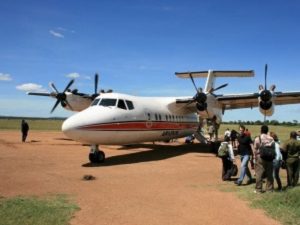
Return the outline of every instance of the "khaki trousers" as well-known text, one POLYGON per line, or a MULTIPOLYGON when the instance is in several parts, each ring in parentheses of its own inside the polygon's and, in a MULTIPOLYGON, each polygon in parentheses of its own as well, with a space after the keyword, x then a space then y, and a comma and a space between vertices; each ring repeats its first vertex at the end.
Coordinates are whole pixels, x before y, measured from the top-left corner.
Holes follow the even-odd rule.
POLYGON ((256 161, 255 167, 256 179, 256 190, 262 192, 263 186, 263 179, 265 178, 267 179, 266 184, 266 191, 273 191, 274 187, 273 168, 273 161, 266 161, 260 158, 260 157, 258 154, 256 161))

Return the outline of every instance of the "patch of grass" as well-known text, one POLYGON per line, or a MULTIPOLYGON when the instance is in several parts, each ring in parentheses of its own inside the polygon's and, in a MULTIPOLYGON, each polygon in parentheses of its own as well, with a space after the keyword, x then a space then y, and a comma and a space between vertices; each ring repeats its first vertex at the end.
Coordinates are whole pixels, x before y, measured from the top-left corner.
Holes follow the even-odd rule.
POLYGON ((296 188, 286 190, 282 192, 277 192, 258 194, 254 194, 255 185, 241 186, 236 186, 231 183, 222 186, 219 190, 226 192, 237 192, 238 196, 247 201, 248 201, 250 206, 254 208, 258 208, 262 209, 271 217, 285 225, 300 225, 300 186, 294 187, 296 188))
POLYGON ((263 195, 259 198, 255 198, 251 205, 258 208, 262 208, 272 217, 280 221, 284 224, 289 225, 300 225, 300 188, 295 188, 284 192, 280 192, 270 193, 263 195))
POLYGON ((45 197, 47 198, 29 197, 18 197, 6 199, 7 198, 0 198, 0 225, 14 225, 18 224, 31 225, 64 225, 68 224, 73 215, 80 208, 71 202, 69 200, 65 195, 57 195, 59 196, 45 197))
MULTIPOLYGON (((49 119, 49 120, 30 119, 26 119, 27 123, 28 122, 30 129, 31 130, 41 130, 52 131, 50 130, 56 131, 60 131, 62 126, 63 120, 53 120, 49 119)), ((20 130, 21 128, 21 120, 19 119, 0 119, 0 129, 7 130, 20 130)))

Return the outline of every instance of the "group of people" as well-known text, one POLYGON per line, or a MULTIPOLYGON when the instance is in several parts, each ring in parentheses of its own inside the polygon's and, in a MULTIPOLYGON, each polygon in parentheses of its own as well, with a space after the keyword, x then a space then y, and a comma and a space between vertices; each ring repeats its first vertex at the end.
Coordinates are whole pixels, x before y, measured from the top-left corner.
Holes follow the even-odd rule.
POLYGON ((266 191, 274 191, 274 179, 276 180, 277 186, 277 190, 281 191, 283 188, 279 173, 281 167, 286 166, 287 174, 287 187, 293 187, 298 185, 300 165, 300 142, 297 138, 297 132, 293 131, 290 134, 290 139, 285 142, 281 145, 277 136, 274 132, 269 132, 269 128, 266 124, 261 126, 260 134, 253 141, 251 138, 251 133, 246 129, 244 125, 240 125, 239 129, 239 133, 236 137, 236 141, 231 139, 231 132, 227 129, 224 135, 224 142, 221 143, 218 155, 222 155, 222 162, 223 166, 222 171, 222 180, 231 180, 231 176, 234 176, 235 160, 233 149, 236 148, 241 160, 239 177, 234 183, 239 186, 243 183, 245 177, 247 176, 246 184, 251 184, 254 180, 248 165, 250 162, 252 170, 254 168, 256 180, 255 193, 260 193, 264 192, 263 187, 263 180, 266 179, 266 191), (223 154, 224 144, 227 148, 227 154, 223 154))

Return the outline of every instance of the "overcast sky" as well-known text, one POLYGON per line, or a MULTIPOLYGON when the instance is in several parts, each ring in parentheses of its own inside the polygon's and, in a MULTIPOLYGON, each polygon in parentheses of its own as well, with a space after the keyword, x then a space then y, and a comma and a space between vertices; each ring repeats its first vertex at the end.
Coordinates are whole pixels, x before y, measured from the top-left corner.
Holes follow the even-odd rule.
MULTIPOLYGON (((219 91, 224 94, 257 92, 259 84, 264 82, 264 64, 269 64, 268 85, 276 84, 278 91, 300 91, 299 71, 300 53, 300 2, 295 0, 251 1, 226 0, 222 1, 213 0, 209 1, 143 0, 114 1, 78 0, 49 0, 43 1, 27 0, 23 1, 5 0, 0 2, 1 17, 0 24, 0 115, 23 116, 65 116, 73 114, 59 107, 53 114, 49 113, 56 100, 47 97, 27 96, 25 91, 51 91, 48 84, 51 80, 59 90, 63 90, 71 78, 77 79, 71 88, 78 88, 80 92, 93 93, 93 77, 96 71, 100 74, 100 88, 112 89, 116 92, 146 96, 180 96, 195 95, 191 81, 176 78, 174 72, 209 70, 255 70, 255 78, 242 78, 218 79, 217 85, 229 82, 229 86, 219 91)), ((276 107, 274 116, 268 118, 283 121, 299 120, 300 104, 276 107)), ((263 120, 263 115, 256 109, 237 110, 225 112, 224 120, 263 120)), ((196 79, 197 86, 204 86, 205 79, 196 79)))

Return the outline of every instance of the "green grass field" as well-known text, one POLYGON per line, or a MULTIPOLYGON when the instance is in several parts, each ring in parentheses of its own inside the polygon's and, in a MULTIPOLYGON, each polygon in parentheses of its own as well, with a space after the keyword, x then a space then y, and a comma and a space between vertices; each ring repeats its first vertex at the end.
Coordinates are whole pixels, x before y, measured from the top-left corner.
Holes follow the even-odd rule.
MULTIPOLYGON (((28 122, 30 129, 31 130, 36 130, 55 131, 60 131, 62 126, 63 120, 53 120, 49 119, 45 120, 26 119, 27 123, 28 122)), ((0 119, 0 130, 20 130, 21 124, 21 120, 19 119, 0 119)))
MULTIPOLYGON (((244 186, 236 186, 235 184, 226 182, 219 189, 225 192, 235 192, 242 199, 248 202, 250 207, 263 209, 270 217, 278 221, 284 225, 300 225, 300 187, 299 185, 292 189, 289 189, 281 192, 277 192, 258 194, 254 194, 255 184, 248 185, 244 186)), ((284 185, 286 185, 286 177, 282 176, 281 179, 284 185)))
POLYGON ((19 224, 42 225, 67 225, 76 211, 80 208, 73 203, 64 195, 56 195, 58 196, 43 197, 45 198, 35 197, 24 197, 4 198, 0 198, 0 225, 15 225, 19 224))

